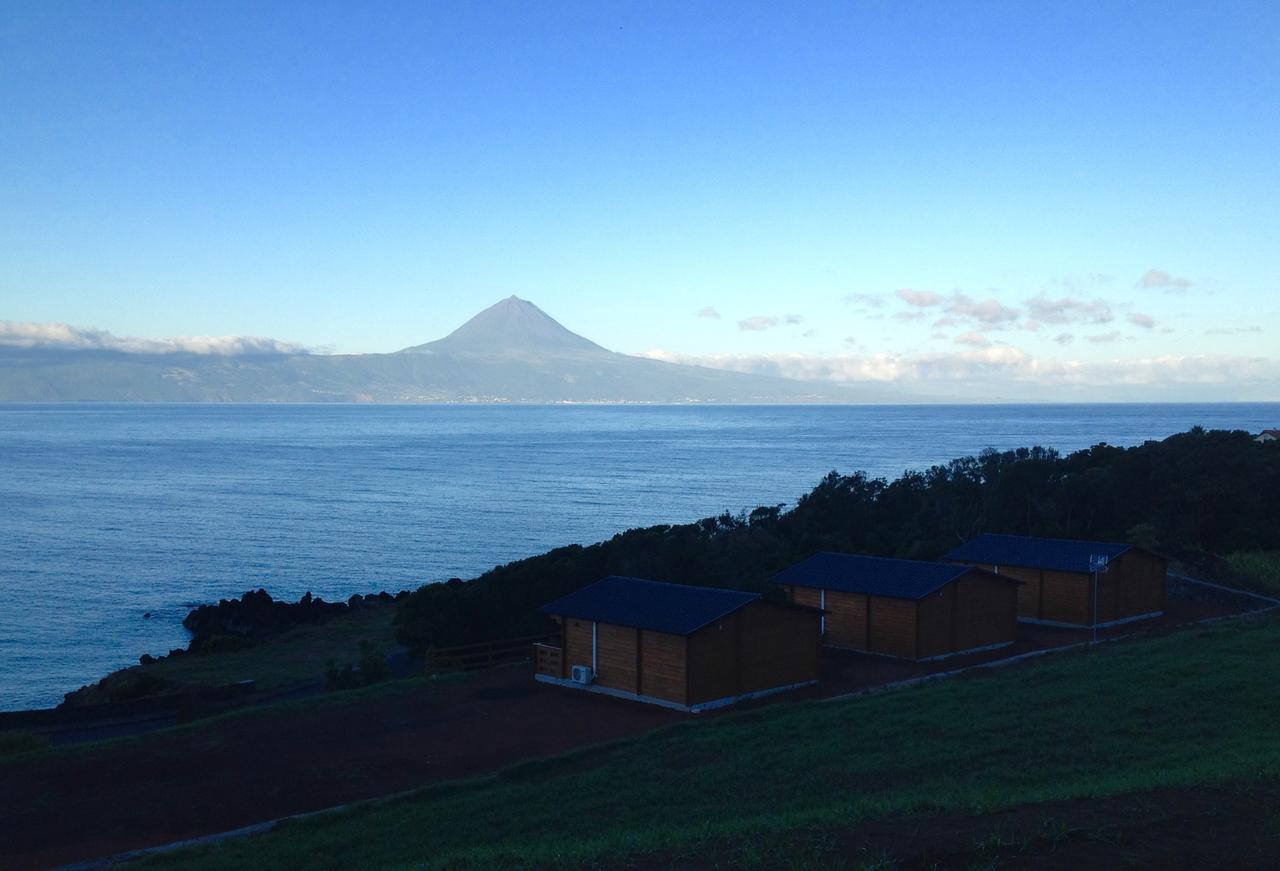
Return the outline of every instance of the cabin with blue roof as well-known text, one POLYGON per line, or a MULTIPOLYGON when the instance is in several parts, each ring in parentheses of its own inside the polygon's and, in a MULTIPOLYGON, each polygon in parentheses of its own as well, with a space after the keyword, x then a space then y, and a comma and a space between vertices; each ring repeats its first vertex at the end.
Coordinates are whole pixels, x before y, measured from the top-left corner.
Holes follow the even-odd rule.
POLYGON ((611 575, 543 606, 540 611, 553 617, 560 626, 560 645, 535 645, 535 680, 655 704, 686 711, 697 712, 816 683, 819 675, 818 610, 763 599, 758 593, 669 583, 611 575))
POLYGON ((1125 543, 1091 541, 994 534, 984 534, 945 554, 943 560, 980 568, 1024 582, 1017 595, 1020 621, 1070 627, 1095 626, 1102 627, 1161 616, 1165 608, 1167 561, 1156 553, 1125 543))
POLYGON ((983 570, 964 566, 822 551, 774 575, 771 582, 782 587, 791 602, 820 609, 819 632, 826 646, 914 660, 931 660, 1006 646, 1016 641, 1018 581, 983 570))

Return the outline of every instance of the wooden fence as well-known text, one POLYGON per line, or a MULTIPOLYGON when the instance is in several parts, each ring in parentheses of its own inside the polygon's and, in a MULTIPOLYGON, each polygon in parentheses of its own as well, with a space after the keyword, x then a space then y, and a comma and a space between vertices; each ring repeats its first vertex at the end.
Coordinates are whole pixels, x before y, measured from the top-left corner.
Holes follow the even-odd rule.
POLYGON ((475 671, 531 660, 534 645, 558 642, 559 633, 503 639, 475 644, 444 648, 427 648, 425 669, 427 675, 455 672, 475 671))
POLYGON ((558 646, 545 643, 533 643, 533 652, 535 673, 561 678, 563 657, 562 649, 558 646))

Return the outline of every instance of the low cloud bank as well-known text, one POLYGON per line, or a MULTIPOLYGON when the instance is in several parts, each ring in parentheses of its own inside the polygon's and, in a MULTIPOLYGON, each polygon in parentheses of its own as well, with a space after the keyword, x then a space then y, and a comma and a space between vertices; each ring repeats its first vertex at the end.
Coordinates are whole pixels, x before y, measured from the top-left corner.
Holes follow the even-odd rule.
POLYGON ((763 355, 691 355, 652 350, 641 356, 667 361, 778 377, 849 384, 864 383, 892 384, 919 392, 954 391, 977 395, 1022 395, 1043 400, 1045 387, 1096 390, 1099 401, 1132 396, 1136 390, 1183 391, 1189 395, 1227 398, 1237 395, 1280 400, 1280 359, 1219 355, 1168 355, 1087 362, 1038 358, 1009 345, 993 345, 965 350, 906 354, 836 355, 775 354, 763 355))
POLYGON ((82 328, 60 323, 37 323, 0 320, 0 346, 28 349, 63 350, 90 350, 145 354, 191 354, 229 356, 277 355, 309 353, 305 346, 262 337, 240 336, 201 336, 152 339, 116 336, 106 331, 90 328, 82 328))

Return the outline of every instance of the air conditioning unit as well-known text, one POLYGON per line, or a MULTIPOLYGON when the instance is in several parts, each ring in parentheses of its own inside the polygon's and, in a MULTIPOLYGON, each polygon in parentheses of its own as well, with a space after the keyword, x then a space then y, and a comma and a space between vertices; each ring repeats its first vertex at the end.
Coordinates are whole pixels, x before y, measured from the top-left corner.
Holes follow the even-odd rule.
POLYGON ((592 669, 587 666, 582 666, 576 665, 571 667, 571 680, 576 683, 583 685, 588 685, 592 683, 593 679, 592 669))

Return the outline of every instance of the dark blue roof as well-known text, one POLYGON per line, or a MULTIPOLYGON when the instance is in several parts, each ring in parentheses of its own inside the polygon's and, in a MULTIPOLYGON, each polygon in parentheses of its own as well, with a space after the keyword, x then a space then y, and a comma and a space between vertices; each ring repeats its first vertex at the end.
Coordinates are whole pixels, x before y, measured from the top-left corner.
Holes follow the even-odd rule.
POLYGON ((772 583, 836 590, 846 592, 916 600, 921 599, 970 571, 970 567, 939 563, 876 557, 832 552, 821 552, 774 575, 772 583))
POLYGON ((995 566, 1018 566, 1070 572, 1089 572, 1091 555, 1104 555, 1109 559, 1114 559, 1132 548, 1129 544, 996 534, 984 534, 947 553, 943 558, 961 562, 989 564, 995 566))
POLYGON ((675 584, 621 576, 609 576, 543 606, 538 610, 543 613, 650 630, 679 635, 688 635, 759 598, 758 594, 733 590, 675 584))

